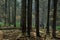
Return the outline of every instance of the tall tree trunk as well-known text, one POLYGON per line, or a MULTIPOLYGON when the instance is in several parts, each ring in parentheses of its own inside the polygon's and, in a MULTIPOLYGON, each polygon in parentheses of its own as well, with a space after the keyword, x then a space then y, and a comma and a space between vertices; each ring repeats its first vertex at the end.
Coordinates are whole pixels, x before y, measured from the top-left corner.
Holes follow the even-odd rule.
POLYGON ((16 26, 16 0, 14 0, 14 22, 13 23, 15 28, 16 26))
POLYGON ((50 8, 50 0, 48 0, 48 9, 47 20, 47 28, 46 26, 47 30, 46 32, 48 36, 49 34, 49 20, 50 8))
POLYGON ((57 9, 57 0, 54 0, 54 6, 53 17, 53 26, 52 24, 53 33, 52 34, 55 39, 56 35, 56 21, 57 9))
POLYGON ((4 25, 6 26, 6 20, 7 8, 7 0, 5 0, 5 21, 4 25))
POLYGON ((30 38, 30 32, 32 29, 32 0, 28 0, 28 6, 27 17, 27 21, 28 21, 27 25, 28 23, 27 27, 28 31, 27 29, 28 35, 30 38))
POLYGON ((21 11, 21 25, 23 36, 26 32, 26 0, 22 0, 22 4, 21 8, 22 6, 21 11))
POLYGON ((10 27, 10 0, 8 0, 8 24, 10 27))
POLYGON ((35 20, 36 31, 36 35, 39 37, 40 37, 39 32, 39 0, 35 0, 35 18, 36 22, 35 20))
POLYGON ((12 2, 12 24, 14 24, 14 0, 12 2))

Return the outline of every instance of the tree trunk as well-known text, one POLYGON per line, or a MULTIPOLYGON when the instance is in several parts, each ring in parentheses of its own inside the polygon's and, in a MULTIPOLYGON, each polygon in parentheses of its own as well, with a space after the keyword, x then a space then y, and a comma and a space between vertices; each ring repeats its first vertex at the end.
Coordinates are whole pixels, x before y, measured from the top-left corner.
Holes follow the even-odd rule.
POLYGON ((14 22, 14 27, 16 27, 16 0, 14 0, 14 21, 13 24, 14 22))
POLYGON ((50 8, 50 0, 48 0, 48 9, 47 20, 47 28, 46 26, 47 30, 46 32, 48 36, 49 34, 49 20, 50 8))
POLYGON ((10 0, 8 0, 8 24, 10 27, 10 0))
POLYGON ((57 9, 57 0, 54 0, 54 6, 53 17, 53 26, 52 24, 53 33, 52 34, 55 39, 56 35, 56 21, 57 9))
POLYGON ((14 24, 14 0, 12 2, 12 24, 14 24))
POLYGON ((21 11, 21 25, 23 36, 26 32, 26 0, 22 0, 22 4, 21 8, 22 6, 21 11))
POLYGON ((32 0, 28 0, 28 6, 27 17, 27 21, 28 21, 27 25, 28 23, 27 28, 28 30, 27 31, 29 38, 30 36, 30 32, 32 29, 32 0))
POLYGON ((36 22, 35 20, 36 32, 36 36, 40 37, 38 36, 40 36, 39 33, 39 0, 35 0, 35 18, 36 22))
POLYGON ((5 16, 4 14, 5 18, 5 21, 4 25, 6 26, 6 19, 7 7, 7 0, 5 0, 5 16))

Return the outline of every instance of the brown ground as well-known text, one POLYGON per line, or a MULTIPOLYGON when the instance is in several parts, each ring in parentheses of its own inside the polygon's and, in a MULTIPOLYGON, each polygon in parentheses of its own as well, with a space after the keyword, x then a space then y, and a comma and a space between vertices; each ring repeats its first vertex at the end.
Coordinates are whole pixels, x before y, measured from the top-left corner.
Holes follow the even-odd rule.
MULTIPOLYGON (((5 40, 29 40, 27 39, 32 40, 46 40, 44 39, 49 40, 55 40, 50 38, 53 36, 47 36, 46 38, 46 35, 45 30, 41 30, 40 33, 41 37, 39 38, 40 37, 36 37, 36 33, 35 30, 31 32, 31 37, 29 38, 25 36, 20 35, 23 33, 19 32, 21 31, 17 29, 15 30, 0 30, 0 40, 2 39, 5 40)), ((60 33, 58 32, 57 31, 57 36, 60 37, 60 33)), ((59 40, 60 40, 60 39, 56 39, 59 40)))

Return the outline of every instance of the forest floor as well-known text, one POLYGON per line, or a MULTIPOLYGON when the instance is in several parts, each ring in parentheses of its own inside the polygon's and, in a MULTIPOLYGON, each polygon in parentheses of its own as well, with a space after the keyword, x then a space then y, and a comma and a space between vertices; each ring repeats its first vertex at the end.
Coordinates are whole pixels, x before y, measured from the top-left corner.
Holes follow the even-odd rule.
MULTIPOLYGON (((3 40, 60 40, 60 39, 57 39, 52 38, 51 34, 50 32, 50 36, 46 36, 46 34, 45 29, 41 29, 40 32, 41 37, 36 37, 36 30, 34 28, 33 31, 29 32, 31 33, 31 37, 30 38, 26 36, 22 36, 21 30, 17 29, 13 29, 15 30, 0 30, 1 31, 3 32, 3 40)), ((58 30, 57 32, 57 36, 60 38, 60 32, 58 30)))

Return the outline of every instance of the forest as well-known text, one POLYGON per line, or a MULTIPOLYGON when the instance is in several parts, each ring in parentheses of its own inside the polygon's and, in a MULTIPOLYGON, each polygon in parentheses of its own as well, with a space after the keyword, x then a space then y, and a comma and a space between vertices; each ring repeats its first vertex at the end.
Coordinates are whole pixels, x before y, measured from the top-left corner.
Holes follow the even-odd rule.
POLYGON ((1 30, 0 34, 1 32, 0 36, 1 34, 2 36, 0 39, 3 40, 1 39, 6 40, 55 40, 56 37, 56 40, 60 40, 60 0, 0 0, 0 32, 1 30))

